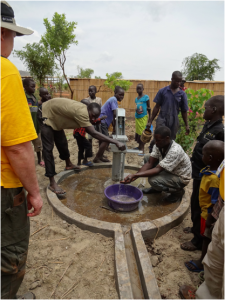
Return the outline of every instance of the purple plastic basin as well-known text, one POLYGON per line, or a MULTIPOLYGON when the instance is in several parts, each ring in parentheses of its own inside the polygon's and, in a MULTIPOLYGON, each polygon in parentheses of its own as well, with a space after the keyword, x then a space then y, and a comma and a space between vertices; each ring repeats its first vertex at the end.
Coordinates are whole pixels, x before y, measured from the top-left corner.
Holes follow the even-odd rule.
POLYGON ((121 184, 113 184, 115 185, 108 186, 104 191, 105 196, 108 200, 108 205, 115 210, 124 211, 130 211, 134 210, 138 207, 138 203, 140 202, 143 197, 143 195, 142 191, 138 188, 134 186, 121 184), (126 195, 132 197, 136 199, 135 201, 128 202, 124 202, 116 200, 111 199, 111 197, 116 195, 126 195))

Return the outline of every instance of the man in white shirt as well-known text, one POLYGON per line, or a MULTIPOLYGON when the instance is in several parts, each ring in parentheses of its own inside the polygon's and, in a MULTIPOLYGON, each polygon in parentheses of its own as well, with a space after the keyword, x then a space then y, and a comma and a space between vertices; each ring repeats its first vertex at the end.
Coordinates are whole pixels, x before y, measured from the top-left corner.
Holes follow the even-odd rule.
POLYGON ((155 144, 151 153, 149 159, 139 171, 135 174, 129 175, 125 178, 123 183, 129 183, 135 180, 140 177, 147 177, 152 188, 144 189, 143 192, 148 194, 165 192, 172 193, 165 200, 172 203, 181 200, 185 192, 184 188, 189 182, 191 178, 191 174, 192 170, 190 160, 188 156, 184 151, 181 146, 171 139, 171 132, 169 128, 165 126, 161 126, 156 129, 154 133, 155 144))

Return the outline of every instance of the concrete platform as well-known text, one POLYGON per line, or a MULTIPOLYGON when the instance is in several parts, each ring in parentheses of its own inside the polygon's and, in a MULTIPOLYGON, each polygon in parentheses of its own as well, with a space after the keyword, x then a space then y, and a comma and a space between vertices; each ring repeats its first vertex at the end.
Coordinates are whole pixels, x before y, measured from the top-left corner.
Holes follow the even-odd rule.
MULTIPOLYGON (((153 239, 162 235, 175 226, 181 223, 186 215, 190 204, 188 197, 184 196, 178 208, 170 214, 156 220, 136 223, 133 223, 129 234, 131 235, 137 266, 145 299, 161 299, 161 297, 147 250, 144 242, 144 238, 153 239)), ((133 299, 132 285, 129 272, 124 240, 124 236, 121 225, 117 223, 111 223, 93 219, 86 217, 75 212, 66 207, 58 198, 55 193, 54 193, 47 188, 47 198, 56 213, 70 224, 74 224, 84 230, 88 230, 95 233, 100 233, 106 236, 113 237, 115 242, 115 271, 116 283, 120 299, 133 299)), ((55 179, 58 184, 66 178, 78 172, 73 170, 68 171, 64 171, 56 175, 55 179)), ((100 164, 94 164, 94 168, 107 168, 112 167, 112 163, 104 163, 100 164)), ((125 165, 126 170, 127 169, 139 170, 140 167, 135 165, 125 165)), ((82 166, 81 171, 89 168, 90 167, 82 166)))

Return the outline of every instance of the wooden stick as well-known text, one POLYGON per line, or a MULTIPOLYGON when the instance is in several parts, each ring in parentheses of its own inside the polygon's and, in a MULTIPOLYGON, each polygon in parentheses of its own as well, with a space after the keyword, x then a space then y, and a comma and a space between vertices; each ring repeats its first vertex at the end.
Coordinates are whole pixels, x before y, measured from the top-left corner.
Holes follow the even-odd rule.
POLYGON ((62 298, 66 296, 71 292, 73 292, 71 291, 75 288, 76 284, 77 286, 80 281, 79 279, 76 283, 71 286, 72 287, 68 289, 61 297, 61 299, 64 299, 62 298))
POLYGON ((53 296, 55 292, 57 287, 61 281, 64 276, 66 272, 73 262, 74 261, 71 261, 65 270, 59 281, 53 291, 50 297, 51 299, 52 297, 53 296))
POLYGON ((101 266, 102 266, 103 262, 104 262, 106 258, 105 256, 99 267, 97 271, 99 271, 101 266))
POLYGON ((50 263, 53 264, 64 264, 64 262, 48 262, 50 265, 50 263))
POLYGON ((50 224, 46 225, 40 228, 36 231, 29 236, 31 237, 32 236, 41 230, 48 226, 50 226, 48 225, 50 224))

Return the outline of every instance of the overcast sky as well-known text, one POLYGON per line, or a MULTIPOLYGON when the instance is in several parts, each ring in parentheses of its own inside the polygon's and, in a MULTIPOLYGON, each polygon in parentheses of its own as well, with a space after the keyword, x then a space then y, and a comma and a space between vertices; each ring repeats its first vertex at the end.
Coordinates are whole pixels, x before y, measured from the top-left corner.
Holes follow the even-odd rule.
MULTIPOLYGON (((66 72, 68 76, 77 74, 77 66, 84 68, 90 68, 94 70, 94 75, 105 78, 105 73, 122 72, 124 79, 170 80, 172 72, 181 69, 183 59, 197 52, 206 55, 210 60, 217 58, 222 69, 216 73, 214 80, 224 80, 224 1, 150 1, 146 2, 138 1, 129 2, 75 1, 8 1, 13 8, 17 24, 34 30, 34 34, 30 36, 16 37, 14 46, 15 50, 20 50, 28 43, 38 42, 45 31, 43 19, 47 17, 50 21, 55 13, 65 13, 68 21, 78 22, 75 32, 79 45, 72 45, 67 53, 66 72)), ((8 58, 16 65, 19 70, 26 70, 24 64, 12 55, 8 58)))

